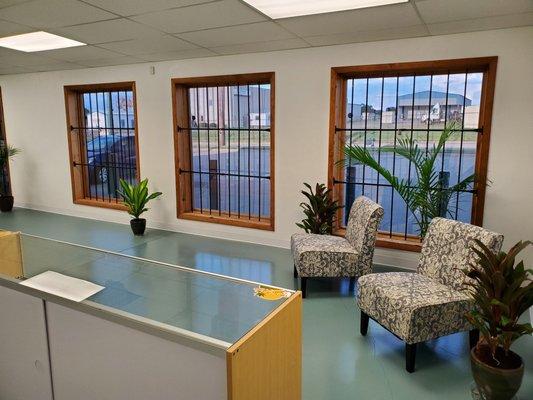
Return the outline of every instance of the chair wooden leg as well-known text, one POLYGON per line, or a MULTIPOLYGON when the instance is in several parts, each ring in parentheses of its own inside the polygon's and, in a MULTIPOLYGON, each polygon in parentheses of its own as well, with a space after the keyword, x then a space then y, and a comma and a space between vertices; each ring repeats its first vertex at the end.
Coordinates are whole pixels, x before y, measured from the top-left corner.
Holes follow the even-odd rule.
POLYGON ((470 349, 474 348, 478 342, 479 340, 480 333, 478 329, 473 329, 469 331, 469 341, 470 349))
POLYGON ((369 320, 369 316, 367 314, 362 311, 361 310, 360 319, 360 332, 362 336, 366 336, 366 335, 368 331, 369 320))
POLYGON ((297 265, 294 265, 293 274, 294 278, 297 278, 298 276, 298 272, 296 266, 297 265))
POLYGON ((300 286, 302 294, 302 298, 306 298, 307 296, 307 277, 300 277, 300 286))
POLYGON ((413 373, 415 369, 415 365, 416 353, 417 344, 410 344, 406 343, 405 348, 406 365, 406 369, 409 373, 413 373))

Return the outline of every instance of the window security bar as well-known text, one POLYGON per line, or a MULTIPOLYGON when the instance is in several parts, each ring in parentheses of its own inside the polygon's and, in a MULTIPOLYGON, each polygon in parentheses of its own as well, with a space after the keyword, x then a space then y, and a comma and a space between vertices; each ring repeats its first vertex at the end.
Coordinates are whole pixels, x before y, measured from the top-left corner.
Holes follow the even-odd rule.
MULTIPOLYGON (((351 182, 340 180, 334 179, 332 184, 338 185, 336 184, 353 185, 363 185, 363 182, 351 182)), ((366 186, 378 187, 391 187, 393 186, 387 183, 376 183, 364 182, 365 187, 366 186)), ((477 193, 477 189, 468 189, 464 190, 459 190, 459 192, 464 193, 471 193, 475 194, 477 193)), ((417 188, 417 186, 408 186, 409 189, 413 189, 417 188)), ((446 190, 446 188, 440 188, 436 187, 435 190, 446 190)))
POLYGON ((177 128, 178 132, 185 131, 190 131, 195 132, 204 130, 205 131, 231 131, 254 132, 269 132, 272 130, 269 128, 264 128, 260 129, 256 128, 232 128, 210 127, 196 127, 192 128, 182 127, 178 125, 177 128))
POLYGON ((72 131, 79 130, 112 130, 110 131, 116 130, 135 131, 135 128, 121 127, 101 127, 96 126, 92 127, 88 126, 84 127, 80 127, 70 126, 70 130, 72 131))
MULTIPOLYGON (((335 132, 362 132, 366 131, 387 132, 442 132, 443 128, 408 128, 363 128, 365 127, 357 128, 343 128, 335 127, 335 132)), ((483 133, 483 127, 479 128, 474 128, 456 129, 455 132, 474 132, 483 133)))
POLYGON ((247 174, 227 173, 213 170, 209 171, 186 170, 180 168, 179 171, 180 174, 184 173, 193 174, 216 175, 221 176, 238 177, 242 178, 259 179, 271 179, 270 176, 266 176, 247 174))
MULTIPOLYGON (((464 71, 464 73, 411 75, 391 77, 346 78, 345 112, 343 125, 335 126, 335 132, 347 133, 338 137, 342 145, 358 145, 368 150, 379 164, 390 170, 393 175, 403 178, 414 190, 416 186, 412 162, 382 148, 398 147, 399 137, 418 137, 420 150, 428 152, 435 138, 452 121, 458 123, 453 136, 438 155, 439 173, 447 176, 445 187, 460 181, 474 170, 477 156, 476 144, 483 134, 483 127, 479 122, 481 90, 484 73, 464 71)), ((349 213, 349 206, 358 195, 366 195, 381 203, 389 214, 381 229, 387 231, 391 237, 398 234, 407 238, 415 228, 407 207, 397 199, 398 195, 378 173, 361 164, 353 164, 350 160, 342 170, 340 179, 333 179, 333 185, 345 185, 341 190, 345 205, 343 224, 349 213)), ((479 188, 458 191, 450 200, 447 212, 456 220, 470 221, 470 210, 479 188)))

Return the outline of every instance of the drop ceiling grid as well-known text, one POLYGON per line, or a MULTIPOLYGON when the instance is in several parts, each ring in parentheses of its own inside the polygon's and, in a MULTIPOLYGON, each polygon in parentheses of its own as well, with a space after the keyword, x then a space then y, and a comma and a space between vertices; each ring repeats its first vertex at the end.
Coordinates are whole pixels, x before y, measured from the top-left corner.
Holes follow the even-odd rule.
POLYGON ((223 55, 279 50, 432 35, 533 25, 533 0, 469 0, 468 5, 462 0, 410 0, 409 2, 384 6, 275 20, 258 11, 242 0, 0 0, 0 37, 29 32, 41 29, 87 43, 83 48, 26 54, 0 48, 0 74, 31 71, 50 70, 55 67, 77 68, 223 55))

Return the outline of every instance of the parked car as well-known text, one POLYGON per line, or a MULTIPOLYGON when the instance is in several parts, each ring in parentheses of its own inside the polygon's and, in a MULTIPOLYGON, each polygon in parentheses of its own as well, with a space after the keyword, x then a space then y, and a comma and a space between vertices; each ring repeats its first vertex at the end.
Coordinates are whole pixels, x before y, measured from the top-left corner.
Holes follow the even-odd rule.
POLYGON ((135 170, 127 167, 131 166, 136 167, 136 148, 134 136, 116 135, 107 135, 105 136, 100 136, 88 142, 86 146, 89 180, 95 180, 99 183, 106 183, 110 177, 111 168, 115 167, 121 178, 128 179, 135 175, 135 170))

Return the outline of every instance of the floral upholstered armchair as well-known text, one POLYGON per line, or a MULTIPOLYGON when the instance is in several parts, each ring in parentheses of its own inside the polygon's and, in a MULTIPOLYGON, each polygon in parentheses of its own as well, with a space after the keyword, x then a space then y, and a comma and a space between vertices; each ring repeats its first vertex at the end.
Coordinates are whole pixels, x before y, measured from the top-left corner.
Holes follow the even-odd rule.
POLYGON ((434 218, 430 225, 422 246, 421 255, 416 273, 402 272, 381 273, 366 275, 359 280, 357 301, 361 312, 361 334, 366 335, 370 317, 406 343, 406 368, 408 372, 414 372, 416 349, 418 343, 462 331, 470 330, 470 345, 475 345, 480 333, 473 329, 465 317, 466 313, 471 310, 473 302, 464 284, 466 278, 462 271, 477 256, 472 249, 473 239, 478 239, 494 251, 499 251, 503 241, 503 236, 480 227, 442 218, 434 218))
POLYGON ((348 277, 354 279, 371 272, 377 230, 383 216, 383 209, 380 205, 361 195, 354 202, 350 211, 345 237, 302 233, 294 234, 291 238, 291 247, 294 260, 294 277, 300 276, 302 294, 305 299, 307 293, 307 278, 318 277, 348 277))

